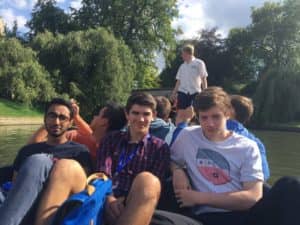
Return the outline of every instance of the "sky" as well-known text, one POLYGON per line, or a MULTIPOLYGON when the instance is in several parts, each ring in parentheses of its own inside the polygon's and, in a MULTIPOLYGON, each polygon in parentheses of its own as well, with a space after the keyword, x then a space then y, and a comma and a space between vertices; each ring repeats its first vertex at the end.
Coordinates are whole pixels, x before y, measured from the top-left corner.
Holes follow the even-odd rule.
MULTIPOLYGON (((221 35, 226 36, 231 28, 238 27, 244 27, 251 23, 250 15, 252 6, 259 7, 263 5, 264 0, 178 0, 179 18, 173 21, 172 26, 175 28, 180 27, 184 33, 177 38, 182 39, 197 37, 200 30, 206 28, 218 27, 218 30, 221 35)), ((28 30, 25 25, 30 16, 33 7, 37 0, 0 0, 0 15, 9 28, 11 28, 15 19, 18 23, 19 30, 22 34, 28 30)), ((81 0, 57 0, 58 6, 68 11, 69 7, 78 8, 81 6, 81 0)), ((268 0, 271 1, 281 1, 279 0, 268 0)))

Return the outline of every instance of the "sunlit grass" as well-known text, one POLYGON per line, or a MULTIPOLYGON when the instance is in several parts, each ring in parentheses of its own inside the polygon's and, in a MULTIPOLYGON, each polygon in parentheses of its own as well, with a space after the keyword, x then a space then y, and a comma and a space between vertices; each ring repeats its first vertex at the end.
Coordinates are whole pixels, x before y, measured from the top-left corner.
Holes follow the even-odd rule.
POLYGON ((41 117, 42 115, 43 114, 39 111, 35 109, 32 109, 27 106, 25 106, 21 104, 12 102, 4 99, 0 99, 0 116, 7 117, 41 117))

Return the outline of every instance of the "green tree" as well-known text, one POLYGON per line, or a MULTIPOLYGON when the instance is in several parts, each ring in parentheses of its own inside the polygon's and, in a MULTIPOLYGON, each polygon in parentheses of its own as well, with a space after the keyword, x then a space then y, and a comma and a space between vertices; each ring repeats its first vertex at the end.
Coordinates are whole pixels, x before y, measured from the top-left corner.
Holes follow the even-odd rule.
POLYGON ((289 63, 292 57, 297 51, 300 41, 300 2, 297 0, 285 0, 285 1, 276 3, 266 2, 263 7, 252 9, 252 23, 250 27, 253 39, 252 41, 252 45, 256 51, 255 53, 258 58, 262 59, 266 70, 273 66, 280 67, 285 66, 289 63))
POLYGON ((259 123, 277 122, 285 122, 296 119, 296 115, 299 114, 300 105, 298 100, 299 98, 299 93, 298 89, 300 73, 299 61, 300 57, 300 2, 296 0, 288 0, 278 3, 265 3, 263 7, 252 10, 252 22, 250 29, 252 37, 253 57, 257 60, 257 65, 260 65, 261 69, 257 71, 258 84, 255 96, 255 103, 257 106, 257 111, 256 118, 259 123))
POLYGON ((32 12, 31 14, 31 18, 26 25, 30 28, 29 35, 32 37, 36 35, 36 34, 40 32, 44 32, 47 30, 55 34, 60 33, 66 34, 71 28, 71 20, 69 15, 64 12, 64 10, 56 6, 56 0, 38 0, 34 7, 32 12))
POLYGON ((20 102, 30 105, 34 103, 40 103, 48 100, 55 95, 55 91, 49 79, 49 75, 47 71, 39 64, 35 53, 32 49, 23 47, 19 41, 14 38, 6 39, 2 38, 4 39, 0 39, 0 93, 1 97, 20 102))
POLYGON ((66 35, 58 35, 54 36, 52 33, 48 32, 36 36, 33 41, 33 47, 38 53, 40 61, 52 75, 52 79, 60 94, 65 92, 78 100, 82 103, 81 107, 84 114, 89 115, 92 113, 94 108, 98 105, 102 105, 108 101, 112 101, 125 102, 131 91, 136 68, 132 54, 129 48, 125 45, 123 41, 117 40, 112 33, 103 28, 91 29, 84 31, 71 32, 66 35))
POLYGON ((13 38, 11 37, 17 38, 18 34, 18 25, 16 20, 14 20, 14 23, 12 29, 9 29, 6 25, 5 28, 5 36, 9 38, 13 38))
POLYGON ((171 27, 171 23, 174 18, 178 16, 178 12, 176 4, 176 0, 120 0, 83 0, 81 9, 73 11, 73 15, 77 24, 80 29, 94 28, 99 26, 107 28, 111 30, 117 38, 121 38, 131 49, 135 57, 137 64, 137 74, 136 78, 140 87, 142 86, 143 76, 145 71, 153 71, 155 58, 154 54, 159 51, 165 52, 175 46, 175 35, 176 31, 171 27))
POLYGON ((160 78, 156 72, 156 68, 150 67, 145 68, 147 69, 144 73, 143 79, 141 83, 142 83, 142 86, 140 86, 141 88, 148 89, 155 88, 159 88, 160 86, 161 81, 160 78))
POLYGON ((300 106, 299 102, 300 94, 299 90, 300 80, 300 67, 296 68, 290 65, 286 67, 274 68, 270 68, 263 76, 259 83, 258 87, 254 96, 254 98, 256 105, 256 109, 255 118, 257 123, 261 125, 272 122, 287 122, 299 119, 300 111, 300 106))
POLYGON ((175 84, 175 78, 180 65, 183 63, 181 56, 181 49, 184 43, 184 41, 179 41, 177 44, 175 52, 175 56, 172 50, 171 52, 170 50, 169 54, 166 59, 166 66, 162 72, 160 74, 161 83, 162 87, 168 88, 172 88, 175 84))

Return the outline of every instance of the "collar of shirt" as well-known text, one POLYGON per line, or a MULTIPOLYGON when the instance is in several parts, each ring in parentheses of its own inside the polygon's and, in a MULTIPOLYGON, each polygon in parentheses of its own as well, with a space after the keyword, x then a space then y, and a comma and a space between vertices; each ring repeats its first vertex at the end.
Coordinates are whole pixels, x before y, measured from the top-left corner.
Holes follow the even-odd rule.
MULTIPOLYGON (((147 133, 142 140, 140 140, 137 144, 144 146, 146 146, 148 141, 152 138, 151 137, 150 133, 147 133)), ((124 140, 129 144, 133 143, 134 142, 130 142, 130 133, 128 129, 125 133, 124 140)))
POLYGON ((188 64, 189 64, 193 62, 195 59, 196 59, 193 55, 190 61, 186 61, 183 63, 188 64))

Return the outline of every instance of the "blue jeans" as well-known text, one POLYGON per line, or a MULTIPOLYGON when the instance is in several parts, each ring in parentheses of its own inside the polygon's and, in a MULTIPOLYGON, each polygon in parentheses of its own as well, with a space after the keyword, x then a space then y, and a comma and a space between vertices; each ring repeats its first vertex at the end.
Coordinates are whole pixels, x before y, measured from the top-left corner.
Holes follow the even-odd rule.
MULTIPOLYGON (((50 173, 53 163, 51 156, 44 154, 36 154, 27 158, 22 165, 19 171, 16 179, 11 190, 9 192, 3 203, 0 206, 0 225, 19 225, 28 213, 33 206, 36 200, 43 189, 45 183, 50 173)), ((33 223, 34 218, 31 218, 31 222, 33 223)))

